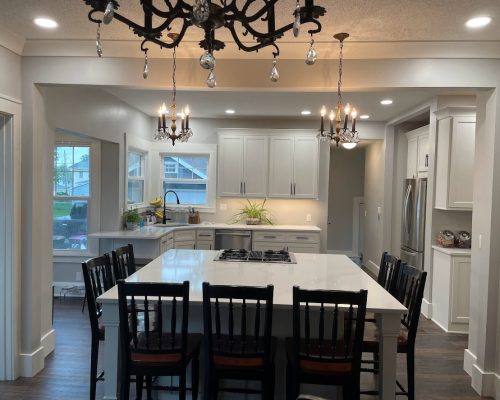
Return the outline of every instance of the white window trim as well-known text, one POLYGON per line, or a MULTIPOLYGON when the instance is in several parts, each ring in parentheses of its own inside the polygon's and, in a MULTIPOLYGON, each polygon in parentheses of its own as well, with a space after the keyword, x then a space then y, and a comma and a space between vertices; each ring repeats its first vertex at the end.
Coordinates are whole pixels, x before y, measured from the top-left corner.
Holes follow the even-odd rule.
MULTIPOLYGON (((99 244, 98 239, 90 236, 91 233, 99 232, 100 228, 100 177, 101 169, 100 167, 101 151, 100 141, 88 138, 56 132, 54 146, 61 145, 86 145, 90 146, 90 197, 88 197, 88 205, 87 218, 88 222, 87 231, 87 250, 63 250, 53 249, 53 255, 56 263, 62 257, 92 257, 98 255, 99 244)), ((70 196, 54 196, 53 194, 52 198, 63 198, 66 200, 82 199, 87 198, 82 196, 78 197, 70 196)))
POLYGON ((126 163, 125 167, 126 175, 126 182, 125 189, 126 193, 125 197, 125 201, 128 210, 139 208, 146 206, 146 197, 148 193, 148 182, 146 178, 146 169, 148 153, 147 151, 141 150, 131 146, 129 146, 126 153, 126 163), (143 201, 138 203, 128 203, 128 181, 144 181, 143 197, 143 201), (141 176, 139 177, 132 177, 128 175, 128 169, 129 153, 131 152, 142 155, 141 176))
MULTIPOLYGON (((211 144, 185 143, 178 143, 174 149, 170 146, 163 145, 160 149, 159 154, 159 173, 157 191, 163 198, 163 168, 162 163, 164 157, 169 156, 181 155, 184 156, 208 155, 209 157, 207 169, 207 205, 190 205, 184 204, 177 205, 169 203, 168 208, 184 208, 188 206, 191 206, 200 211, 208 213, 216 213, 216 208, 217 178, 216 174, 217 162, 217 145, 211 144)), ((205 182, 205 180, 198 180, 201 182, 205 182)), ((189 180, 189 182, 193 182, 193 180, 189 180)))

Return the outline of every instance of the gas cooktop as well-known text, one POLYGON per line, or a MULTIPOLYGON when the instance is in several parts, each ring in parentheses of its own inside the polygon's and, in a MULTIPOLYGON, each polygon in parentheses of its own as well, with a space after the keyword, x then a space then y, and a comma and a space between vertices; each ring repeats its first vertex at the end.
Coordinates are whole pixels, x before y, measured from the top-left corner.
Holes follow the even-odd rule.
POLYGON ((296 260, 293 253, 283 250, 250 251, 243 249, 235 250, 237 249, 229 249, 227 250, 221 250, 214 260, 215 261, 244 262, 253 262, 276 263, 296 264, 296 260))

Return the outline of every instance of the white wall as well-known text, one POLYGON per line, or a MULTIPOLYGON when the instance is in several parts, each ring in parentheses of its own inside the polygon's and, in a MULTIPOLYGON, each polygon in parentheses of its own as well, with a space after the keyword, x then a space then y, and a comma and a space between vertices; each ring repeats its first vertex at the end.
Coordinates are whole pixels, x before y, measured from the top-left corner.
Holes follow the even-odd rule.
POLYGON ((329 184, 328 215, 329 224, 328 228, 327 249, 330 251, 350 253, 353 249, 353 199, 356 197, 363 197, 364 189, 365 165, 365 147, 350 150, 346 150, 340 147, 331 146, 330 153, 329 184))
POLYGON ((380 207, 383 211, 384 197, 384 164, 385 152, 384 141, 380 140, 376 140, 366 148, 365 169, 365 177, 364 196, 366 215, 364 225, 364 248, 363 255, 365 265, 369 268, 378 267, 383 249, 383 212, 379 217, 377 208, 380 207))
POLYGON ((4 47, 0 46, 0 97, 6 97, 11 99, 20 100, 21 98, 21 57, 4 47))

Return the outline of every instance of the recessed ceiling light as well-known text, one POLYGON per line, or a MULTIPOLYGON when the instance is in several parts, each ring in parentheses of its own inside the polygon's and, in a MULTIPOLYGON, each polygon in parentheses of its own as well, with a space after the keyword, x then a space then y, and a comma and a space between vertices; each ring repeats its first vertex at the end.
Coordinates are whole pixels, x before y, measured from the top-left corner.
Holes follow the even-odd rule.
POLYGON ((229 114, 235 114, 235 110, 232 109, 228 109, 224 111, 226 112, 224 113, 229 114))
POLYGON ((360 117, 358 118, 363 119, 369 119, 370 117, 370 115, 364 114, 365 115, 360 115, 360 117))
POLYGON ((465 25, 469 28, 475 29, 477 28, 481 28, 487 26, 491 21, 491 17, 485 16, 478 16, 480 17, 475 17, 468 20, 465 25))
POLYGON ((380 104, 385 105, 390 105, 394 102, 393 101, 392 99, 384 99, 380 101, 380 104))
POLYGON ((306 116, 311 115, 311 111, 309 110, 303 110, 302 112, 301 110, 301 115, 302 115, 306 116))
POLYGON ((35 21, 34 22, 37 26, 48 29, 52 29, 57 28, 58 25, 57 22, 51 19, 45 18, 37 18, 33 20, 35 21))

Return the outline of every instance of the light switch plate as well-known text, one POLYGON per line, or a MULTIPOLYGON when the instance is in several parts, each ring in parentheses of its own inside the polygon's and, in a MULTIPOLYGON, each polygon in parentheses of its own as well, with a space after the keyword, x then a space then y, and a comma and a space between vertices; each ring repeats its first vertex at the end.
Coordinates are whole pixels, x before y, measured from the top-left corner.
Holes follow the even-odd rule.
POLYGON ((227 210, 227 204, 225 203, 221 203, 219 207, 221 211, 227 210))
POLYGON ((377 215, 379 220, 380 220, 382 212, 382 210, 380 206, 378 207, 377 208, 377 215))
POLYGON ((481 249, 482 247, 482 234, 479 234, 478 237, 478 248, 481 249))
POLYGON ((311 214, 306 214, 306 222, 310 222, 312 221, 312 217, 311 214))

